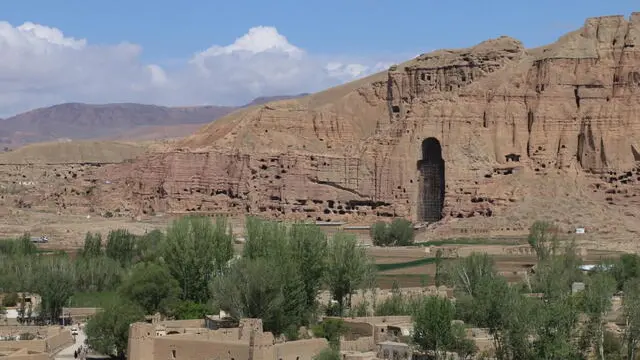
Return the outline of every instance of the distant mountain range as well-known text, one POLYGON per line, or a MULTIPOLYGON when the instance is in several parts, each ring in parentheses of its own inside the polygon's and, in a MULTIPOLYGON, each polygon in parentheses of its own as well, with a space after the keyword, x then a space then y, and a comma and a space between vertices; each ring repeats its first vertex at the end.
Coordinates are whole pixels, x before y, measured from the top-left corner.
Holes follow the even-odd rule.
POLYGON ((0 120, 0 147, 15 148, 26 144, 67 139, 76 140, 98 139, 105 140, 151 140, 187 136, 203 125, 241 108, 263 104, 268 102, 301 97, 308 94, 286 96, 259 97, 246 105, 238 107, 216 106, 170 107, 130 103, 102 104, 98 105, 78 103, 67 103, 33 110, 0 120))

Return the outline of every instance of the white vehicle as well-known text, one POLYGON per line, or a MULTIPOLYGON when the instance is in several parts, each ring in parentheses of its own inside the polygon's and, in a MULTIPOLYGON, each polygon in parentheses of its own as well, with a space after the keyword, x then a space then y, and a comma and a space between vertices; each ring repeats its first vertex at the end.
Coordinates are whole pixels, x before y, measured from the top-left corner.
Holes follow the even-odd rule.
POLYGON ((48 237, 45 235, 38 237, 32 237, 31 240, 32 243, 48 243, 48 237))
POLYGON ((78 330, 77 326, 73 326, 71 329, 71 334, 74 336, 78 335, 78 330))

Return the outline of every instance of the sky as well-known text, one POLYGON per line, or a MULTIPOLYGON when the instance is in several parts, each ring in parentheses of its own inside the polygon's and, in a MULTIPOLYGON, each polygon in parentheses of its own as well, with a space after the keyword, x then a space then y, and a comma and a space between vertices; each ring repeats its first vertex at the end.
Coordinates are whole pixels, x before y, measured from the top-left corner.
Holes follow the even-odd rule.
POLYGON ((0 14, 0 118, 35 108, 67 102, 105 103, 116 102, 134 102, 173 106, 214 105, 241 105, 259 96, 286 95, 317 91, 386 69, 391 65, 436 49, 468 47, 487 39, 507 35, 519 39, 528 47, 540 46, 554 41, 564 33, 580 28, 587 17, 609 15, 628 15, 640 9, 638 0, 520 0, 461 0, 455 1, 409 0, 395 2, 378 0, 271 1, 251 0, 220 1, 216 0, 127 0, 92 1, 84 0, 27 0, 3 2, 0 14))

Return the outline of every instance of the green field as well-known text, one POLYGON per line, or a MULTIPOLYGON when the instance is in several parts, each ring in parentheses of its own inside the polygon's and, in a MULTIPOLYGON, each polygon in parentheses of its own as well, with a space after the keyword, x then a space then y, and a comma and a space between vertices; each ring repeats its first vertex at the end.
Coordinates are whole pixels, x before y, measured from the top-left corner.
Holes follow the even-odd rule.
POLYGON ((376 268, 378 272, 390 271, 391 270, 403 269, 421 266, 430 264, 435 263, 436 259, 437 258, 431 257, 427 258, 423 258, 411 261, 406 262, 396 263, 376 264, 376 268))
POLYGON ((513 246, 518 245, 527 245, 527 238, 499 237, 495 238, 454 238, 430 241, 426 242, 415 243, 414 245, 417 246, 427 247, 431 246, 462 245, 509 245, 513 246))

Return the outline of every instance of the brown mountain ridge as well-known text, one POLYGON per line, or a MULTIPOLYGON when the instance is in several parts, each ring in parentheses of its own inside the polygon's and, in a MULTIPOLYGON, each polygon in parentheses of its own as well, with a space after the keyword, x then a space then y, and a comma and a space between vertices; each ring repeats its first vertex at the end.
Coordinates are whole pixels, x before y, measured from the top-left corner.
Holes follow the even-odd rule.
POLYGON ((298 97, 302 95, 264 97, 256 98, 250 103, 241 107, 218 106, 168 107, 133 103, 101 104, 66 103, 33 110, 0 120, 0 145, 12 148, 31 143, 55 141, 63 139, 82 140, 92 139, 111 140, 151 140, 186 136, 196 131, 199 127, 240 108, 262 104, 271 101, 298 97))

